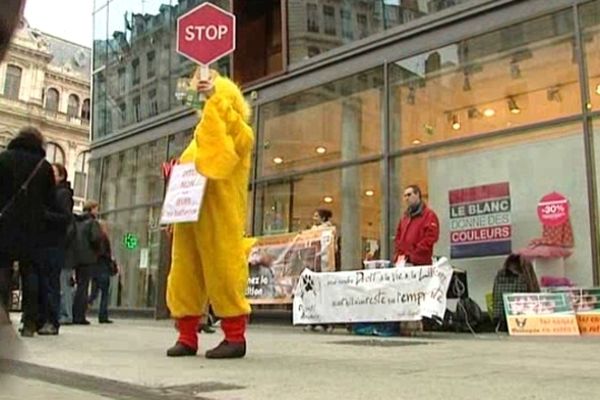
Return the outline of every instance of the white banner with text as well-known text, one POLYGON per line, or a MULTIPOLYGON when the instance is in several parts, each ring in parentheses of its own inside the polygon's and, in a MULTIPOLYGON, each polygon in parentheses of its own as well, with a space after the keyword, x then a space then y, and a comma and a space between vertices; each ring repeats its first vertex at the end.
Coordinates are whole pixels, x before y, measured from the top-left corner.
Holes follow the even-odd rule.
POLYGON ((295 290, 293 305, 293 324, 348 323, 364 322, 409 321, 419 320, 423 317, 436 317, 443 318, 446 310, 446 295, 452 275, 452 268, 445 257, 432 266, 395 268, 326 273, 317 273, 304 269, 295 290))

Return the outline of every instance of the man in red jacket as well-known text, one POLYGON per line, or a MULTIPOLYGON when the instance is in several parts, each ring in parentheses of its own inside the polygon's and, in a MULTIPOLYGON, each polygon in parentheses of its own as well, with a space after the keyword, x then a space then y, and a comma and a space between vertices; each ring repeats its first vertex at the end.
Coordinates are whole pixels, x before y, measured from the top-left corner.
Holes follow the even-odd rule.
POLYGON ((425 204, 421 198, 421 189, 416 185, 409 185, 404 192, 404 198, 408 206, 406 211, 398 226, 395 241, 395 254, 394 261, 397 262, 403 258, 408 265, 432 265, 433 248, 439 237, 439 223, 437 215, 429 208, 425 204))
MULTIPOLYGON (((415 266, 432 264, 433 247, 439 238, 439 223, 437 215, 422 201, 420 188, 416 185, 409 185, 404 192, 404 198, 408 207, 398 226, 395 241, 395 252, 394 261, 397 262, 403 259, 407 265, 411 265, 415 266)), ((423 326, 422 321, 400 321, 400 335, 405 336, 412 336, 423 331, 423 326)))

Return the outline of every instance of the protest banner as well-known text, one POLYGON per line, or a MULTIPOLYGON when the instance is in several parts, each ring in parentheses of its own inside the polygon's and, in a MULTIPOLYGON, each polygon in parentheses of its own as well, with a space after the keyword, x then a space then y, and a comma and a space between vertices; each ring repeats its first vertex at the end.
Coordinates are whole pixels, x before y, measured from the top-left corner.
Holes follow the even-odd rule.
POLYGON ((573 310, 567 294, 565 293, 513 293, 503 295, 505 312, 510 335, 520 336, 533 335, 558 336, 564 336, 579 335, 579 330, 575 314, 573 310))
POLYGON ((293 319, 295 324, 348 323, 364 322, 409 321, 419 320, 423 317, 443 317, 446 310, 446 296, 452 273, 452 269, 447 260, 443 259, 431 266, 380 269, 327 273, 315 273, 309 270, 303 272, 296 288, 293 306, 293 319))
POLYGON ((160 222, 162 225, 177 223, 195 222, 198 220, 207 181, 206 178, 199 174, 196 170, 194 164, 182 164, 173 166, 170 175, 168 186, 163 205, 160 222))
POLYGON ((335 270, 335 227, 327 227, 327 228, 307 230, 293 233, 269 236, 259 238, 250 255, 248 287, 246 292, 251 304, 292 304, 293 291, 303 270, 307 269, 318 272, 335 270))

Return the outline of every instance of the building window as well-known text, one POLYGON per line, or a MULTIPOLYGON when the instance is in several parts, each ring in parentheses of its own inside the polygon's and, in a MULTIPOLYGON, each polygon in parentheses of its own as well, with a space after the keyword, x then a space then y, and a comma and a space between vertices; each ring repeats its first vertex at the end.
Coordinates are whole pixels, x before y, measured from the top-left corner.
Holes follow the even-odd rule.
POLYGON ((87 151, 79 154, 77 158, 75 167, 74 186, 74 197, 84 198, 86 191, 88 153, 87 151))
POLYGON ((133 99, 134 118, 135 122, 140 122, 142 118, 141 107, 141 98, 138 96, 133 99))
POLYGON ((46 159, 51 163, 59 163, 63 165, 66 165, 65 155, 64 151, 61 146, 53 142, 48 142, 46 149, 46 159))
POLYGON ((359 14, 357 15, 358 35, 360 39, 364 38, 368 36, 368 32, 367 17, 365 14, 359 14))
POLYGON ((321 52, 319 48, 314 46, 309 46, 307 50, 308 50, 308 56, 309 58, 313 57, 317 55, 321 52))
POLYGON ((342 35, 344 39, 350 40, 354 39, 353 38, 352 13, 351 10, 346 9, 342 9, 340 13, 341 17, 342 29, 342 35))
POLYGON ((81 120, 84 121, 88 121, 89 123, 90 117, 90 99, 85 99, 83 102, 81 113, 81 120))
POLYGON ((127 122, 127 108, 126 103, 121 103, 119 106, 120 113, 121 117, 121 126, 125 126, 127 122))
POLYGON ((17 100, 19 99, 19 95, 21 83, 22 71, 20 67, 12 65, 8 65, 6 75, 4 90, 4 96, 10 99, 17 100))
POLYGON ((140 63, 138 58, 137 58, 132 61, 132 73, 133 85, 136 85, 140 83, 140 70, 139 65, 140 63))
POLYGON ((46 102, 45 108, 49 111, 52 112, 58 112, 59 106, 59 100, 60 98, 58 90, 57 90, 53 88, 47 89, 46 102))
POLYGON ((121 67, 118 71, 118 77, 119 93, 122 94, 126 92, 126 69, 121 67))
POLYGON ((157 93, 156 89, 154 89, 149 92, 150 108, 150 116, 154 116, 158 114, 159 110, 158 104, 157 93))
POLYGON ((77 118, 78 118, 79 114, 79 107, 80 101, 78 96, 72 93, 69 97, 68 104, 67 115, 68 119, 77 118))
POLYGON ((323 6, 324 22, 324 30, 325 34, 335 36, 336 34, 335 8, 333 6, 325 5, 323 6))
POLYGON ((318 6, 315 4, 311 3, 307 4, 307 30, 308 32, 319 33, 319 25, 318 6))
POLYGON ((147 78, 151 78, 155 76, 156 74, 156 62, 155 64, 156 55, 155 51, 150 51, 152 52, 147 53, 147 78))

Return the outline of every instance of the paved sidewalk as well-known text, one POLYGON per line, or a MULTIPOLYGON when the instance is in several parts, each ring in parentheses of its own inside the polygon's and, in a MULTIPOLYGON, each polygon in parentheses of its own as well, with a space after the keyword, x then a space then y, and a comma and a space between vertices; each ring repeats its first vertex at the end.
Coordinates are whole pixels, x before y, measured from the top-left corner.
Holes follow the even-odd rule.
MULTIPOLYGON (((58 337, 38 337, 24 341, 24 350, 13 358, 20 361, 13 365, 11 397, 7 397, 3 381, 1 398, 33 398, 26 393, 42 387, 51 394, 64 388, 64 399, 79 399, 82 392, 89 393, 86 399, 95 400, 103 396, 116 399, 204 399, 243 400, 336 398, 345 399, 512 399, 595 399, 600 391, 600 338, 545 338, 523 339, 492 335, 474 337, 470 335, 435 335, 414 339, 391 338, 382 340, 347 335, 342 329, 333 334, 308 333, 299 328, 251 324, 249 335, 249 355, 243 360, 206 360, 203 356, 181 359, 169 359, 163 354, 175 338, 175 331, 169 322, 118 320, 114 325, 94 325, 87 327, 64 327, 58 337)), ((205 350, 217 344, 222 337, 217 333, 202 336, 202 346, 205 350)))

